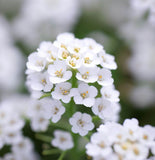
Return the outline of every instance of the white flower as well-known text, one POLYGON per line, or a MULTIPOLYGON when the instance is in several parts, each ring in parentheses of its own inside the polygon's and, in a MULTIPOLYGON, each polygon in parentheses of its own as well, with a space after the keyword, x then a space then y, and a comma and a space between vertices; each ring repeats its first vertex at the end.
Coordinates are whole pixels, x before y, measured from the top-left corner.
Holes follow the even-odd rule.
POLYGON ((127 160, 142 160, 147 159, 150 155, 149 151, 151 151, 151 147, 154 143, 155 146, 155 140, 154 142, 155 133, 154 135, 155 130, 154 127, 146 126, 148 127, 141 127, 138 125, 138 121, 135 119, 126 119, 123 125, 117 123, 111 122, 107 122, 106 124, 102 125, 98 128, 96 133, 94 133, 91 137, 91 141, 86 146, 88 156, 89 154, 95 160, 100 160, 104 159, 105 160, 109 160, 109 158, 112 158, 112 160, 120 160, 118 159, 127 160), (142 139, 143 136, 143 141, 142 139))
POLYGON ((33 100, 33 98, 30 102, 30 105, 28 109, 27 114, 30 118, 35 118, 36 115, 43 115, 44 114, 46 110, 45 111, 46 107, 46 99, 37 100, 33 100))
POLYGON ((147 10, 147 8, 148 10, 151 5, 152 0, 130 0, 131 5, 132 7, 140 12, 143 11, 143 12, 147 10))
MULTIPOLYGON (((13 40, 11 36, 10 29, 11 29, 10 25, 5 18, 4 18, 1 13, 0 18, 0 45, 1 43, 0 52, 0 92, 1 96, 9 92, 15 91, 21 86, 21 82, 23 81, 24 62, 24 57, 23 57, 21 52, 17 49, 13 43, 13 40)), ((0 3, 0 9, 1 7, 4 9, 2 6, 4 6, 4 5, 8 7, 10 5, 6 5, 5 0, 4 1, 2 0, 0 3)), ((0 10, 2 11, 1 8, 0 10)))
POLYGON ((97 81, 100 85, 105 86, 111 85, 114 81, 112 77, 112 74, 110 70, 106 69, 102 68, 104 69, 100 69, 98 73, 98 81, 97 81))
POLYGON ((70 101, 72 96, 70 92, 72 87, 72 84, 68 82, 63 82, 65 83, 56 84, 54 91, 51 93, 53 98, 56 99, 60 100, 60 99, 65 103, 69 103, 69 101, 70 101))
POLYGON ((93 67, 99 64, 100 62, 100 61, 96 54, 95 54, 91 52, 86 52, 88 53, 84 54, 83 59, 83 65, 87 67, 93 67))
POLYGON ((85 67, 83 66, 78 69, 79 73, 76 74, 76 78, 81 81, 83 81, 87 83, 93 83, 97 81, 98 77, 97 73, 98 73, 99 68, 95 66, 93 67, 85 67))
POLYGON ((116 90, 115 90, 113 86, 105 86, 107 87, 102 87, 101 92, 101 93, 103 97, 104 98, 110 101, 115 102, 119 102, 119 95, 120 93, 116 90))
POLYGON ((75 34, 69 33, 65 32, 67 33, 62 33, 57 36, 57 40, 55 42, 54 40, 54 45, 62 49, 68 50, 67 49, 68 45, 73 42, 74 38, 75 38, 74 35, 75 34))
POLYGON ((20 152, 20 154, 27 154, 31 153, 31 152, 33 148, 32 142, 27 138, 25 138, 23 137, 19 142, 13 145, 12 150, 15 154, 16 153, 20 152))
POLYGON ((53 89, 53 85, 49 80, 49 74, 48 76, 47 72, 43 72, 45 73, 39 73, 31 74, 27 77, 28 79, 27 84, 31 86, 32 89, 37 91, 41 91, 44 90, 42 91, 47 92, 51 91, 52 87, 53 89))
POLYGON ((49 119, 45 116, 47 114, 36 114, 35 116, 31 118, 31 126, 33 130, 37 132, 38 131, 46 131, 46 130, 48 127, 49 123, 49 119))
POLYGON ((78 133, 82 136, 84 136, 88 134, 88 131, 92 130, 94 128, 94 124, 92 122, 92 117, 88 114, 84 113, 82 114, 81 112, 77 112, 72 116, 73 117, 69 119, 69 121, 72 126, 72 130, 74 133, 78 133))
POLYGON ((96 54, 103 50, 103 46, 97 43, 94 39, 90 38, 84 38, 83 40, 85 45, 87 46, 88 52, 93 52, 91 53, 96 54))
POLYGON ((139 130, 139 136, 141 143, 148 145, 146 146, 152 146, 150 147, 154 146, 153 147, 155 146, 155 141, 154 143, 155 139, 155 127, 149 126, 151 125, 147 125, 145 126, 139 130))
POLYGON ((58 48, 54 46, 51 42, 47 42, 45 41, 41 43, 38 49, 38 55, 41 57, 43 57, 47 59, 47 61, 52 62, 56 60, 57 60, 58 56, 58 48))
POLYGON ((20 118, 18 114, 14 114, 13 116, 9 116, 6 120, 7 120, 7 126, 5 126, 5 132, 10 131, 14 131, 14 132, 18 131, 23 128, 24 124, 24 121, 20 118))
POLYGON ((27 65, 27 68, 33 71, 37 71, 38 72, 43 71, 46 65, 46 61, 45 58, 39 57, 38 53, 36 52, 32 53, 28 58, 28 61, 26 65, 27 65))
POLYGON ((131 89, 130 94, 130 99, 132 103, 136 105, 136 107, 144 108, 154 104, 155 100, 155 92, 153 88, 150 88, 152 87, 147 85, 143 85, 141 86, 135 86, 135 87, 131 89))
POLYGON ((61 102, 57 100, 46 99, 44 100, 44 104, 46 107, 45 112, 46 112, 45 114, 48 119, 51 119, 52 122, 57 123, 61 118, 61 117, 65 112, 65 108, 66 107, 62 106, 61 102))
POLYGON ((63 61, 55 61, 53 65, 49 65, 48 70, 48 72, 50 76, 49 78, 52 83, 54 84, 64 82, 70 79, 72 75, 72 72, 71 71, 67 71, 67 67, 65 62, 63 61))
POLYGON ((95 97, 97 96, 97 89, 93 86, 89 86, 88 84, 82 83, 80 84, 79 84, 78 88, 72 89, 73 94, 75 103, 78 104, 82 104, 86 106, 86 107, 90 107, 94 105, 95 101, 95 97))
POLYGON ((88 143, 86 146, 88 156, 89 155, 94 157, 98 156, 104 158, 102 157, 106 157, 111 154, 112 154, 112 150, 111 145, 112 144, 109 138, 107 133, 96 133, 92 135, 91 139, 91 143, 88 143))
POLYGON ((21 132, 18 130, 19 131, 15 131, 7 130, 9 131, 5 132, 5 136, 4 139, 6 144, 15 144, 19 142, 21 140, 22 136, 21 132))
POLYGON ((33 48, 37 46, 40 42, 43 39, 50 40, 55 38, 58 34, 63 32, 72 30, 73 25, 75 24, 79 15, 79 1, 75 0, 68 0, 68 2, 64 7, 64 5, 66 1, 64 0, 50 1, 52 0, 36 0, 30 1, 32 0, 27 0, 22 3, 20 12, 19 13, 15 18, 13 27, 16 38, 20 40, 29 47, 33 48), (25 27, 28 23, 30 27, 25 27))
POLYGON ((97 98, 95 101, 95 103, 92 108, 92 110, 94 114, 99 116, 100 118, 104 120, 104 122, 109 121, 116 121, 118 120, 117 117, 120 110, 120 106, 116 103, 113 103, 105 99, 101 98, 97 98))
POLYGON ((78 56, 83 54, 83 52, 84 54, 86 50, 86 46, 82 43, 84 42, 79 39, 76 39, 76 38, 72 41, 73 42, 69 44, 67 48, 68 51, 74 56, 74 55, 78 55, 78 56))
POLYGON ((54 132, 54 136, 55 136, 51 143, 54 147, 57 147, 61 150, 67 150, 73 148, 74 145, 73 142, 71 135, 69 132, 67 132, 59 130, 55 130, 54 132))
POLYGON ((123 124, 124 128, 127 133, 125 134, 127 134, 129 139, 131 140, 135 140, 138 136, 138 132, 140 128, 139 128, 138 124, 138 120, 134 118, 133 117, 130 121, 130 119, 126 119, 123 124))
POLYGON ((75 54, 70 54, 70 55, 67 59, 67 61, 66 61, 68 65, 72 68, 79 68, 81 66, 82 62, 82 61, 81 57, 75 54))
POLYGON ((103 51, 99 53, 99 56, 101 60, 101 66, 106 68, 109 69, 116 69, 117 67, 114 57, 115 56, 110 55, 105 53, 105 51, 103 51))
POLYGON ((43 96, 43 92, 41 91, 39 91, 31 90, 31 98, 38 99, 42 96, 43 96))

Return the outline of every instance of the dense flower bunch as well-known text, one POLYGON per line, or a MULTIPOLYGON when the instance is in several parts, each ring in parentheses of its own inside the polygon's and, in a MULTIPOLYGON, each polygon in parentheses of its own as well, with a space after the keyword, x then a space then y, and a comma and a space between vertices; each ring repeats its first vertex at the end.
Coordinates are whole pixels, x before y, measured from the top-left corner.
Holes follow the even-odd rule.
POLYGON ((111 122, 106 123, 105 125, 101 125, 97 130, 97 132, 93 134, 91 138, 91 142, 86 145, 87 153, 88 155, 92 156, 94 160, 103 160, 101 159, 108 160, 143 160, 149 158, 151 152, 154 156, 155 154, 155 128, 149 125, 143 126, 145 127, 140 127, 137 120, 133 118, 134 119, 126 119, 123 124, 123 125, 117 123, 111 122))
MULTIPOLYGON (((61 118, 67 109, 66 115, 69 115, 69 122, 72 126, 72 130, 74 133, 78 133, 82 136, 88 135, 88 132, 94 128, 91 115, 86 113, 76 112, 77 108, 85 106, 86 107, 91 108, 93 113, 98 116, 105 121, 117 121, 120 108, 119 103, 119 92, 114 88, 112 75, 110 70, 117 68, 114 57, 106 53, 101 45, 97 43, 92 39, 88 38, 82 39, 81 40, 74 37, 74 35, 69 33, 65 33, 59 35, 54 43, 48 42, 42 42, 36 52, 32 53, 28 58, 27 67, 28 68, 26 72, 28 74, 27 79, 27 85, 32 92, 35 98, 43 98, 40 102, 42 104, 45 115, 43 114, 36 114, 45 118, 43 119, 51 119, 52 123, 57 123, 61 118), (45 98, 47 96, 52 96, 52 98, 45 98), (98 87, 100 91, 97 90, 96 86, 98 87)), ((42 127, 48 126, 47 120, 43 125, 42 127)), ((37 125, 33 125, 36 131, 37 130, 37 125)), ((39 106, 39 110, 40 109, 43 108, 39 106)), ((46 128, 42 128, 43 130, 46 128)))
POLYGON ((122 33, 121 31, 122 36, 126 41, 129 45, 130 49, 132 53, 128 60, 127 66, 129 70, 129 71, 132 76, 134 80, 135 87, 132 88, 129 97, 132 102, 138 107, 144 107, 151 106, 154 104, 155 100, 155 90, 154 86, 155 78, 155 74, 154 70, 155 66, 154 60, 155 62, 155 56, 154 52, 155 48, 154 46, 155 40, 154 36, 155 28, 143 21, 141 23, 135 22, 130 22, 126 24, 122 27, 122 33))
POLYGON ((4 17, 0 16, 0 45, 1 43, 0 52, 0 90, 0 94, 4 94, 9 92, 11 91, 18 90, 16 89, 20 86, 22 78, 22 72, 24 69, 23 61, 24 63, 24 61, 22 56, 19 50, 14 46, 12 37, 10 35, 10 29, 9 25, 7 21, 4 17), (20 66, 22 67, 19 67, 20 66))
MULTIPOLYGON (((16 158, 20 158, 22 153, 22 157, 23 156, 30 156, 34 160, 32 154, 26 154, 31 150, 32 152, 32 145, 30 141, 22 135, 22 129, 24 126, 27 119, 30 123, 31 128, 34 132, 38 133, 39 132, 43 132, 47 130, 49 125, 50 125, 50 120, 51 118, 53 122, 57 122, 60 119, 62 114, 64 113, 65 109, 61 104, 61 103, 55 100, 53 102, 52 100, 47 98, 42 100, 36 100, 29 97, 25 95, 15 95, 8 98, 1 103, 0 110, 0 120, 1 118, 0 127, 0 149, 4 147, 4 145, 12 145, 12 153, 7 154, 5 158, 9 157, 20 156, 16 158), (20 147, 22 148, 17 148, 16 152, 14 152, 14 146, 19 146, 17 145, 22 143, 25 145, 20 147), (23 152, 26 146, 28 150, 28 152, 23 153, 24 152, 19 153, 23 147, 23 152), (57 106, 55 105, 57 102, 57 106)), ((54 135, 54 137, 51 136, 51 144, 56 147, 62 150, 66 150, 72 148, 74 144, 73 143, 72 137, 70 133, 65 131, 59 130, 55 130, 54 135)), ((31 159, 27 157, 26 157, 25 159, 31 159)))
POLYGON ((13 28, 15 35, 16 39, 21 41, 27 46, 33 48, 35 48, 39 44, 42 39, 47 40, 55 39, 56 35, 60 33, 66 31, 71 31, 79 16, 79 4, 78 0, 68 0, 66 4, 66 0, 23 0, 22 7, 21 5, 21 10, 18 15, 14 19, 13 28), (28 26, 26 25, 29 24, 28 26))
POLYGON ((133 49, 132 50, 133 53, 128 62, 129 62, 128 65, 130 71, 132 75, 139 84, 131 91, 131 96, 130 96, 133 103, 135 103, 137 106, 144 107, 153 105, 155 101, 155 90, 154 86, 155 78, 155 74, 154 70, 155 66, 154 60, 155 62, 155 57, 154 53, 155 49, 154 44, 155 40, 151 40, 151 42, 148 38, 146 42, 146 40, 144 40, 143 45, 138 44, 140 43, 135 43, 135 45, 133 49), (136 69, 133 67, 137 66, 136 69), (143 99, 140 97, 144 97, 143 99))
POLYGON ((17 98, 15 99, 15 98, 1 102, 0 107, 0 149, 2 149, 5 145, 9 146, 7 145, 11 146, 11 153, 7 153, 3 158, 1 156, 0 159, 5 160, 12 159, 21 160, 21 156, 23 160, 28 160, 26 159, 33 160, 38 160, 36 157, 36 156, 33 149, 33 145, 31 141, 27 138, 23 136, 22 132, 22 128, 23 128, 25 123, 23 118, 22 117, 22 116, 24 112, 21 112, 21 107, 20 110, 18 108, 19 104, 18 104, 16 100, 16 103, 14 103, 16 99, 17 100, 20 100, 21 97, 18 97, 18 99, 17 98))

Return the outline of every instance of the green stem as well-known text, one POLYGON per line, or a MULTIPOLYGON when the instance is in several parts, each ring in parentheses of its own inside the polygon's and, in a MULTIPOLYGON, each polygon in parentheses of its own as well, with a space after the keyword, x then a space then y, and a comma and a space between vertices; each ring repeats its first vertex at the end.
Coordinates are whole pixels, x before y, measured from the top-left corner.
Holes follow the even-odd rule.
MULTIPOLYGON (((76 110, 76 106, 74 102, 73 97, 68 105, 68 110, 69 108, 68 112, 68 116, 71 117, 72 115, 76 110)), ((72 88, 77 88, 77 83, 76 74, 76 70, 74 69, 72 69, 72 79, 71 80, 72 88)))
POLYGON ((70 130, 70 127, 67 122, 66 124, 66 121, 62 121, 58 123, 49 122, 51 123, 49 124, 53 127, 59 128, 67 130, 70 130))
POLYGON ((49 155, 61 153, 61 151, 57 149, 52 149, 48 150, 44 150, 42 153, 44 155, 49 155))
POLYGON ((64 151, 64 153, 63 151, 58 159, 59 160, 63 160, 64 157, 66 153, 66 151, 64 151))
POLYGON ((88 137, 86 136, 82 137, 87 141, 89 142, 90 141, 88 137))
POLYGON ((101 119, 97 116, 93 116, 92 119, 92 121, 100 121, 101 119))
POLYGON ((51 93, 46 93, 40 97, 39 100, 40 100, 46 97, 50 97, 51 95, 51 93))
POLYGON ((40 140, 46 142, 50 143, 52 139, 51 137, 45 135, 37 134, 36 133, 35 138, 40 140))

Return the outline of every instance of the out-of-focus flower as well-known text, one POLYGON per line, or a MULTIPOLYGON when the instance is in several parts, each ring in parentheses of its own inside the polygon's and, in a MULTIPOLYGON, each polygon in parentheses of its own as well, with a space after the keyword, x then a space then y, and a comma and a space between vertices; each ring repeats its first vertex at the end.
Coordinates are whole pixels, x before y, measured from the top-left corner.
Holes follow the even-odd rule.
POLYGON ((138 85, 140 86, 136 86, 131 89, 130 96, 131 101, 138 107, 142 107, 142 108, 144 107, 153 105, 155 102, 155 91, 151 86, 147 85, 138 85))
POLYGON ((13 45, 13 43, 12 39, 10 35, 10 30, 9 25, 4 17, 0 17, 0 41, 1 45, 0 50, 0 94, 4 93, 3 94, 3 95, 6 93, 17 90, 21 84, 22 78, 22 72, 24 68, 23 61, 24 63, 24 59, 22 55, 18 49, 13 45))
POLYGON ((13 158, 19 160, 23 157, 23 159, 38 160, 38 159, 36 156, 34 151, 32 142, 27 138, 22 135, 22 130, 25 124, 24 120, 27 118, 28 109, 30 106, 30 98, 29 100, 27 96, 15 95, 9 98, 6 98, 1 102, 0 107, 0 149, 4 147, 2 146, 9 145, 11 146, 11 153, 6 154, 3 158, 3 160, 7 160, 11 158, 13 158))
POLYGON ((92 118, 89 114, 83 113, 83 114, 80 112, 76 112, 69 120, 69 121, 72 126, 72 130, 74 133, 78 133, 82 136, 84 136, 88 134, 88 131, 92 130, 94 128, 94 124, 92 122, 92 118))
POLYGON ((118 119, 118 117, 117 117, 119 110, 120 112, 120 107, 118 103, 113 103, 105 99, 99 98, 98 97, 95 101, 95 103, 92 108, 92 110, 94 114, 99 116, 103 121, 104 119, 104 122, 109 121, 117 121, 118 119))
POLYGON ((25 0, 22 5, 21 10, 18 15, 14 22, 14 32, 17 39, 22 41, 25 44, 30 47, 36 47, 43 39, 46 40, 50 40, 55 38, 57 34, 66 31, 70 31, 74 25, 77 21, 79 14, 79 2, 76 0, 69 0, 66 4, 66 1, 64 0, 25 0))
POLYGON ((133 118, 134 119, 126 119, 122 125, 112 122, 111 124, 110 122, 100 126, 97 131, 97 132, 93 134, 91 138, 91 142, 86 145, 87 153, 88 155, 92 156, 94 160, 99 160, 103 159, 108 160, 111 158, 115 160, 118 159, 127 160, 131 159, 138 160, 147 159, 150 155, 149 156, 149 151, 155 144, 155 128, 151 126, 148 126, 140 127, 137 120, 133 118))
POLYGON ((68 132, 63 131, 59 130, 55 130, 54 132, 54 136, 55 136, 51 143, 54 147, 57 147, 62 150, 67 150, 73 148, 74 145, 73 142, 71 134, 68 132))

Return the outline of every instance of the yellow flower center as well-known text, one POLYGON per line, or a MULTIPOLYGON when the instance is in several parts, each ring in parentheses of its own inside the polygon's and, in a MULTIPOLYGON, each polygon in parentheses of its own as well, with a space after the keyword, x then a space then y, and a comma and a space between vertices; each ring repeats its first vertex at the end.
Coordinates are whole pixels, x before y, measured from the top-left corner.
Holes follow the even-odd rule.
POLYGON ((84 92, 86 93, 81 93, 82 98, 84 99, 88 97, 88 91, 84 92))
POLYGON ((63 77, 62 68, 60 71, 56 71, 55 74, 57 77, 62 78, 63 77))
POLYGON ((89 75, 89 72, 86 72, 86 73, 82 75, 83 80, 84 79, 88 79, 89 75))
POLYGON ((69 93, 69 91, 67 90, 62 90, 62 94, 64 95, 68 95, 69 93))
POLYGON ((92 62, 89 57, 85 57, 84 59, 84 63, 89 64, 92 62))

